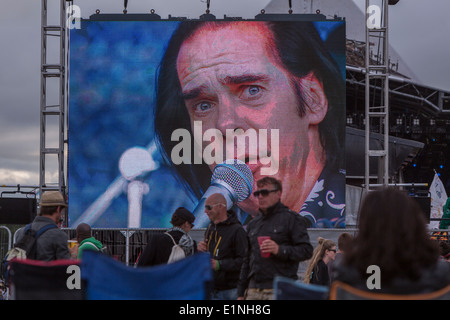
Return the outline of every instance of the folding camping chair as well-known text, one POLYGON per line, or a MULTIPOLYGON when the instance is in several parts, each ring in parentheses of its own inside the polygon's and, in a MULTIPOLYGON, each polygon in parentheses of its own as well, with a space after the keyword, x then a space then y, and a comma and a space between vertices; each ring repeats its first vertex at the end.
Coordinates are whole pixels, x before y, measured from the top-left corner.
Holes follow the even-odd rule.
POLYGON ((78 260, 59 260, 48 262, 39 261, 28 259, 15 259, 9 262, 9 273, 8 277, 9 291, 9 299, 14 300, 82 300, 84 297, 84 289, 81 277, 78 260))
POLYGON ((82 274, 86 287, 86 300, 201 300, 209 298, 209 289, 213 280, 209 254, 199 253, 173 263, 149 267, 140 267, 136 268, 128 266, 108 256, 92 251, 88 251, 84 253, 81 266, 82 274))
POLYGON ((392 294, 380 293, 368 291, 361 290, 351 286, 351 285, 338 281, 334 281, 331 285, 330 292, 330 300, 450 300, 450 285, 447 286, 439 290, 433 292, 417 294, 392 294))
POLYGON ((329 291, 328 287, 312 284, 307 284, 287 278, 283 277, 276 277, 274 280, 274 292, 275 300, 327 300, 329 291))

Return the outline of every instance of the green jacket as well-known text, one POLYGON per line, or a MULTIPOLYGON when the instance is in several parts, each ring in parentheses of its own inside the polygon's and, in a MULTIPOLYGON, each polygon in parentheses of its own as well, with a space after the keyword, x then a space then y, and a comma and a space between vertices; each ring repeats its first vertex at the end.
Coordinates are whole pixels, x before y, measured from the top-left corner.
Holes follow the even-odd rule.
POLYGON ((85 250, 90 250, 101 251, 101 250, 103 247, 102 243, 94 238, 93 236, 82 241, 79 246, 78 250, 78 254, 77 258, 80 259, 82 259, 82 255, 85 250))
MULTIPOLYGON (((443 207, 443 213, 442 218, 450 218, 450 196, 443 207)), ((439 225, 439 229, 447 229, 450 224, 450 220, 441 220, 439 225)))

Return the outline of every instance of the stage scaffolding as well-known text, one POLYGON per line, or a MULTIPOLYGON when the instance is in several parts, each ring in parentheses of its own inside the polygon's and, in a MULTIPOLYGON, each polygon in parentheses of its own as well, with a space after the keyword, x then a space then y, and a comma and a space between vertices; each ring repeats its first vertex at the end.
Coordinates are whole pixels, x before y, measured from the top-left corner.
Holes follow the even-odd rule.
MULTIPOLYGON (((421 99, 420 104, 432 104, 432 111, 437 114, 448 112, 449 107, 442 102, 449 100, 449 94, 434 89, 429 95, 430 87, 423 98, 417 94, 416 86, 406 79, 391 74, 388 47, 388 6, 398 2, 390 0, 366 0, 366 21, 373 17, 373 7, 381 8, 380 17, 380 24, 370 25, 366 24, 366 39, 365 66, 361 67, 346 66, 347 74, 347 85, 357 84, 365 87, 365 159, 364 187, 366 191, 392 183, 389 179, 389 123, 390 95, 399 96, 405 99, 421 99), (384 141, 380 149, 372 150, 369 137, 372 130, 382 134, 384 141), (369 163, 378 165, 377 176, 370 175, 374 168, 369 168, 369 163), (378 158, 378 161, 369 161, 369 158, 378 158), (405 91, 411 87, 416 90, 411 90, 405 91), (373 60, 374 52, 377 59, 373 60)), ((67 195, 67 167, 69 96, 69 50, 70 42, 69 35, 73 2, 72 0, 41 0, 42 6, 41 35, 41 81, 40 104, 40 140, 39 189, 40 193, 49 190, 58 190, 67 195), (58 39, 57 52, 49 51, 48 44, 50 39, 58 39), (56 102, 51 102, 49 98, 51 92, 57 92, 56 102), (57 61, 50 61, 49 53, 57 54, 57 61), (56 163, 56 170, 51 171, 50 166, 56 163), (56 141, 56 145, 49 144, 56 141)))
POLYGON ((67 188, 65 175, 66 171, 67 138, 68 90, 68 72, 69 36, 68 29, 66 25, 67 18, 70 13, 66 10, 72 5, 72 1, 62 0, 42 0, 41 25, 41 76, 40 99, 40 150, 39 173, 39 189, 40 193, 50 190, 57 190, 65 193, 67 188), (49 177, 47 169, 52 160, 57 167, 57 173, 56 177, 49 177), (48 45, 56 38, 58 42, 57 48, 51 47, 59 52, 49 52, 48 45), (49 9, 53 9, 57 7, 59 1, 59 16, 49 14, 49 9), (57 53, 57 57, 52 57, 50 53, 57 53), (48 6, 51 2, 52 7, 48 6))
MULTIPOLYGON (((66 157, 67 153, 67 122, 69 89, 68 85, 69 65, 68 57, 69 53, 69 20, 71 8, 73 1, 63 0, 42 0, 41 41, 41 90, 40 113, 40 169, 39 189, 40 193, 49 190, 58 190, 65 193, 67 189, 66 157), (59 37, 59 61, 49 64, 48 57, 47 44, 50 37, 59 37), (59 1, 59 24, 49 24, 49 17, 48 10, 50 2, 56 6, 59 1), (52 182, 48 175, 47 164, 56 157, 57 175, 52 182), (58 93, 58 103, 49 105, 47 93, 51 85, 58 93), (56 146, 50 147, 48 139, 49 134, 53 134, 58 137, 56 146), (58 126, 48 126, 48 119, 57 117, 58 126), (57 83, 50 83, 49 79, 58 79, 57 83)), ((366 124, 365 177, 365 187, 368 192, 370 185, 369 176, 369 157, 379 157, 379 165, 377 186, 381 183, 386 186, 389 182, 388 169, 389 110, 389 81, 388 40, 388 0, 382 0, 381 11, 381 25, 370 29, 366 24, 366 43, 370 43, 374 37, 378 39, 377 50, 381 51, 380 60, 375 64, 369 59, 372 46, 366 46, 365 86, 366 94, 366 113, 365 120, 366 124), (384 133, 384 148, 380 150, 371 150, 368 139, 371 127, 376 120, 384 133), (371 84, 375 81, 381 81, 381 97, 375 97, 376 90, 374 90, 371 98, 371 84), (376 105, 371 104, 375 99, 379 101, 376 105)), ((372 4, 370 0, 366 0, 366 20, 370 18, 369 8, 372 4)))
POLYGON ((382 0, 380 4, 372 5, 374 1, 366 0, 366 23, 365 78, 365 185, 364 187, 366 192, 370 191, 375 187, 370 182, 370 157, 378 158, 377 164, 378 166, 378 183, 386 187, 389 183, 389 94, 389 53, 388 30, 388 0, 382 0), (379 131, 383 136, 383 140, 380 148, 373 148, 370 143, 370 134, 372 131, 372 126, 378 126, 379 131), (378 50, 378 61, 372 61, 370 58, 372 49, 378 50), (376 83, 381 90, 371 90, 371 83, 376 83), (375 17, 371 17, 371 12, 374 12, 375 17), (371 25, 371 19, 375 20, 371 25))

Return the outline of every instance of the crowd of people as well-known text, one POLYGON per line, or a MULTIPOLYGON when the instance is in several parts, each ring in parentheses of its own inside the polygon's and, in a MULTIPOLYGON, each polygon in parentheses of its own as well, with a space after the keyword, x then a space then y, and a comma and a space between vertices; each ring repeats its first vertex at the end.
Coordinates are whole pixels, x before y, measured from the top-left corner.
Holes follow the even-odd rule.
MULTIPOLYGON (((205 203, 205 211, 210 221, 202 240, 197 243, 189 234, 194 225, 195 217, 187 208, 180 207, 173 213, 171 223, 173 227, 165 233, 156 233, 151 236, 137 262, 136 267, 149 267, 167 263, 174 243, 180 245, 186 257, 201 252, 209 253, 214 280, 211 286, 211 298, 219 300, 274 300, 274 278, 280 276, 298 281, 301 276, 304 283, 329 287, 335 280, 340 281, 362 290, 372 290, 367 287, 367 267, 375 265, 381 269, 381 284, 380 293, 404 294, 433 292, 450 285, 450 246, 447 242, 432 240, 427 230, 423 214, 419 205, 399 189, 387 188, 369 193, 360 207, 358 233, 354 236, 347 232, 341 233, 336 243, 332 240, 319 237, 317 246, 313 248, 308 235, 306 219, 281 203, 282 186, 279 180, 267 176, 257 181, 257 190, 253 193, 258 200, 260 213, 243 227, 232 210, 227 210, 226 198, 219 193, 209 196, 205 203), (308 267, 303 275, 298 275, 299 265, 302 261, 308 261, 308 267)), ((75 246, 68 245, 67 234, 58 227, 47 229, 36 241, 35 260, 46 261, 65 259, 81 259, 85 250, 103 251, 103 244, 93 237, 90 225, 83 223, 76 227, 75 246)), ((31 224, 31 229, 37 231, 47 225, 57 225, 67 205, 62 194, 56 191, 43 193, 40 203, 40 213, 31 224)), ((22 229, 18 234, 19 241, 25 234, 22 229)))
MULTIPOLYGON (((282 187, 279 180, 269 177, 264 177, 257 182, 258 189, 253 194, 258 198, 261 214, 252 219, 245 227, 240 223, 233 211, 227 211, 226 199, 219 193, 213 194, 205 200, 205 211, 210 221, 203 238, 191 252, 209 252, 211 259, 211 267, 214 277, 211 299, 244 300, 274 299, 273 281, 277 275, 297 279, 297 273, 300 262, 307 260, 311 257, 313 250, 307 231, 307 221, 303 217, 287 208, 281 201, 282 187), (261 236, 266 238, 261 241, 261 236)), ((170 253, 171 239, 163 234, 155 234, 149 241, 137 263, 138 267, 151 266, 167 262, 170 253)), ((194 220, 194 216, 184 208, 179 208, 174 212, 173 217, 180 216, 181 211, 192 227, 194 220)), ((169 232, 174 232, 177 228, 172 219, 173 228, 169 232)), ((184 234, 188 237, 189 228, 184 234)))

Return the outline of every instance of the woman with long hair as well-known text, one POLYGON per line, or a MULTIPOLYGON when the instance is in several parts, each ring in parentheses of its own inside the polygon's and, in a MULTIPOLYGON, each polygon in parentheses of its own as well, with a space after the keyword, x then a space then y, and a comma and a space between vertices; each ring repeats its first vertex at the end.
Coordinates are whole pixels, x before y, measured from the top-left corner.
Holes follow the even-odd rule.
POLYGON ((335 259, 336 251, 336 244, 331 240, 325 239, 319 236, 318 241, 318 245, 315 249, 311 258, 307 269, 305 273, 304 282, 313 284, 329 286, 330 280, 327 266, 328 262, 335 259))
POLYGON ((431 240, 426 228, 425 216, 417 202, 411 198, 404 192, 395 188, 390 187, 371 192, 363 200, 359 215, 359 230, 351 249, 346 255, 342 263, 336 266, 336 279, 363 290, 368 290, 367 281, 372 274, 367 271, 369 266, 379 266, 381 287, 377 292, 396 294, 419 293, 431 292, 443 288, 450 283, 450 269, 447 264, 440 263, 440 255, 438 242, 431 240))

